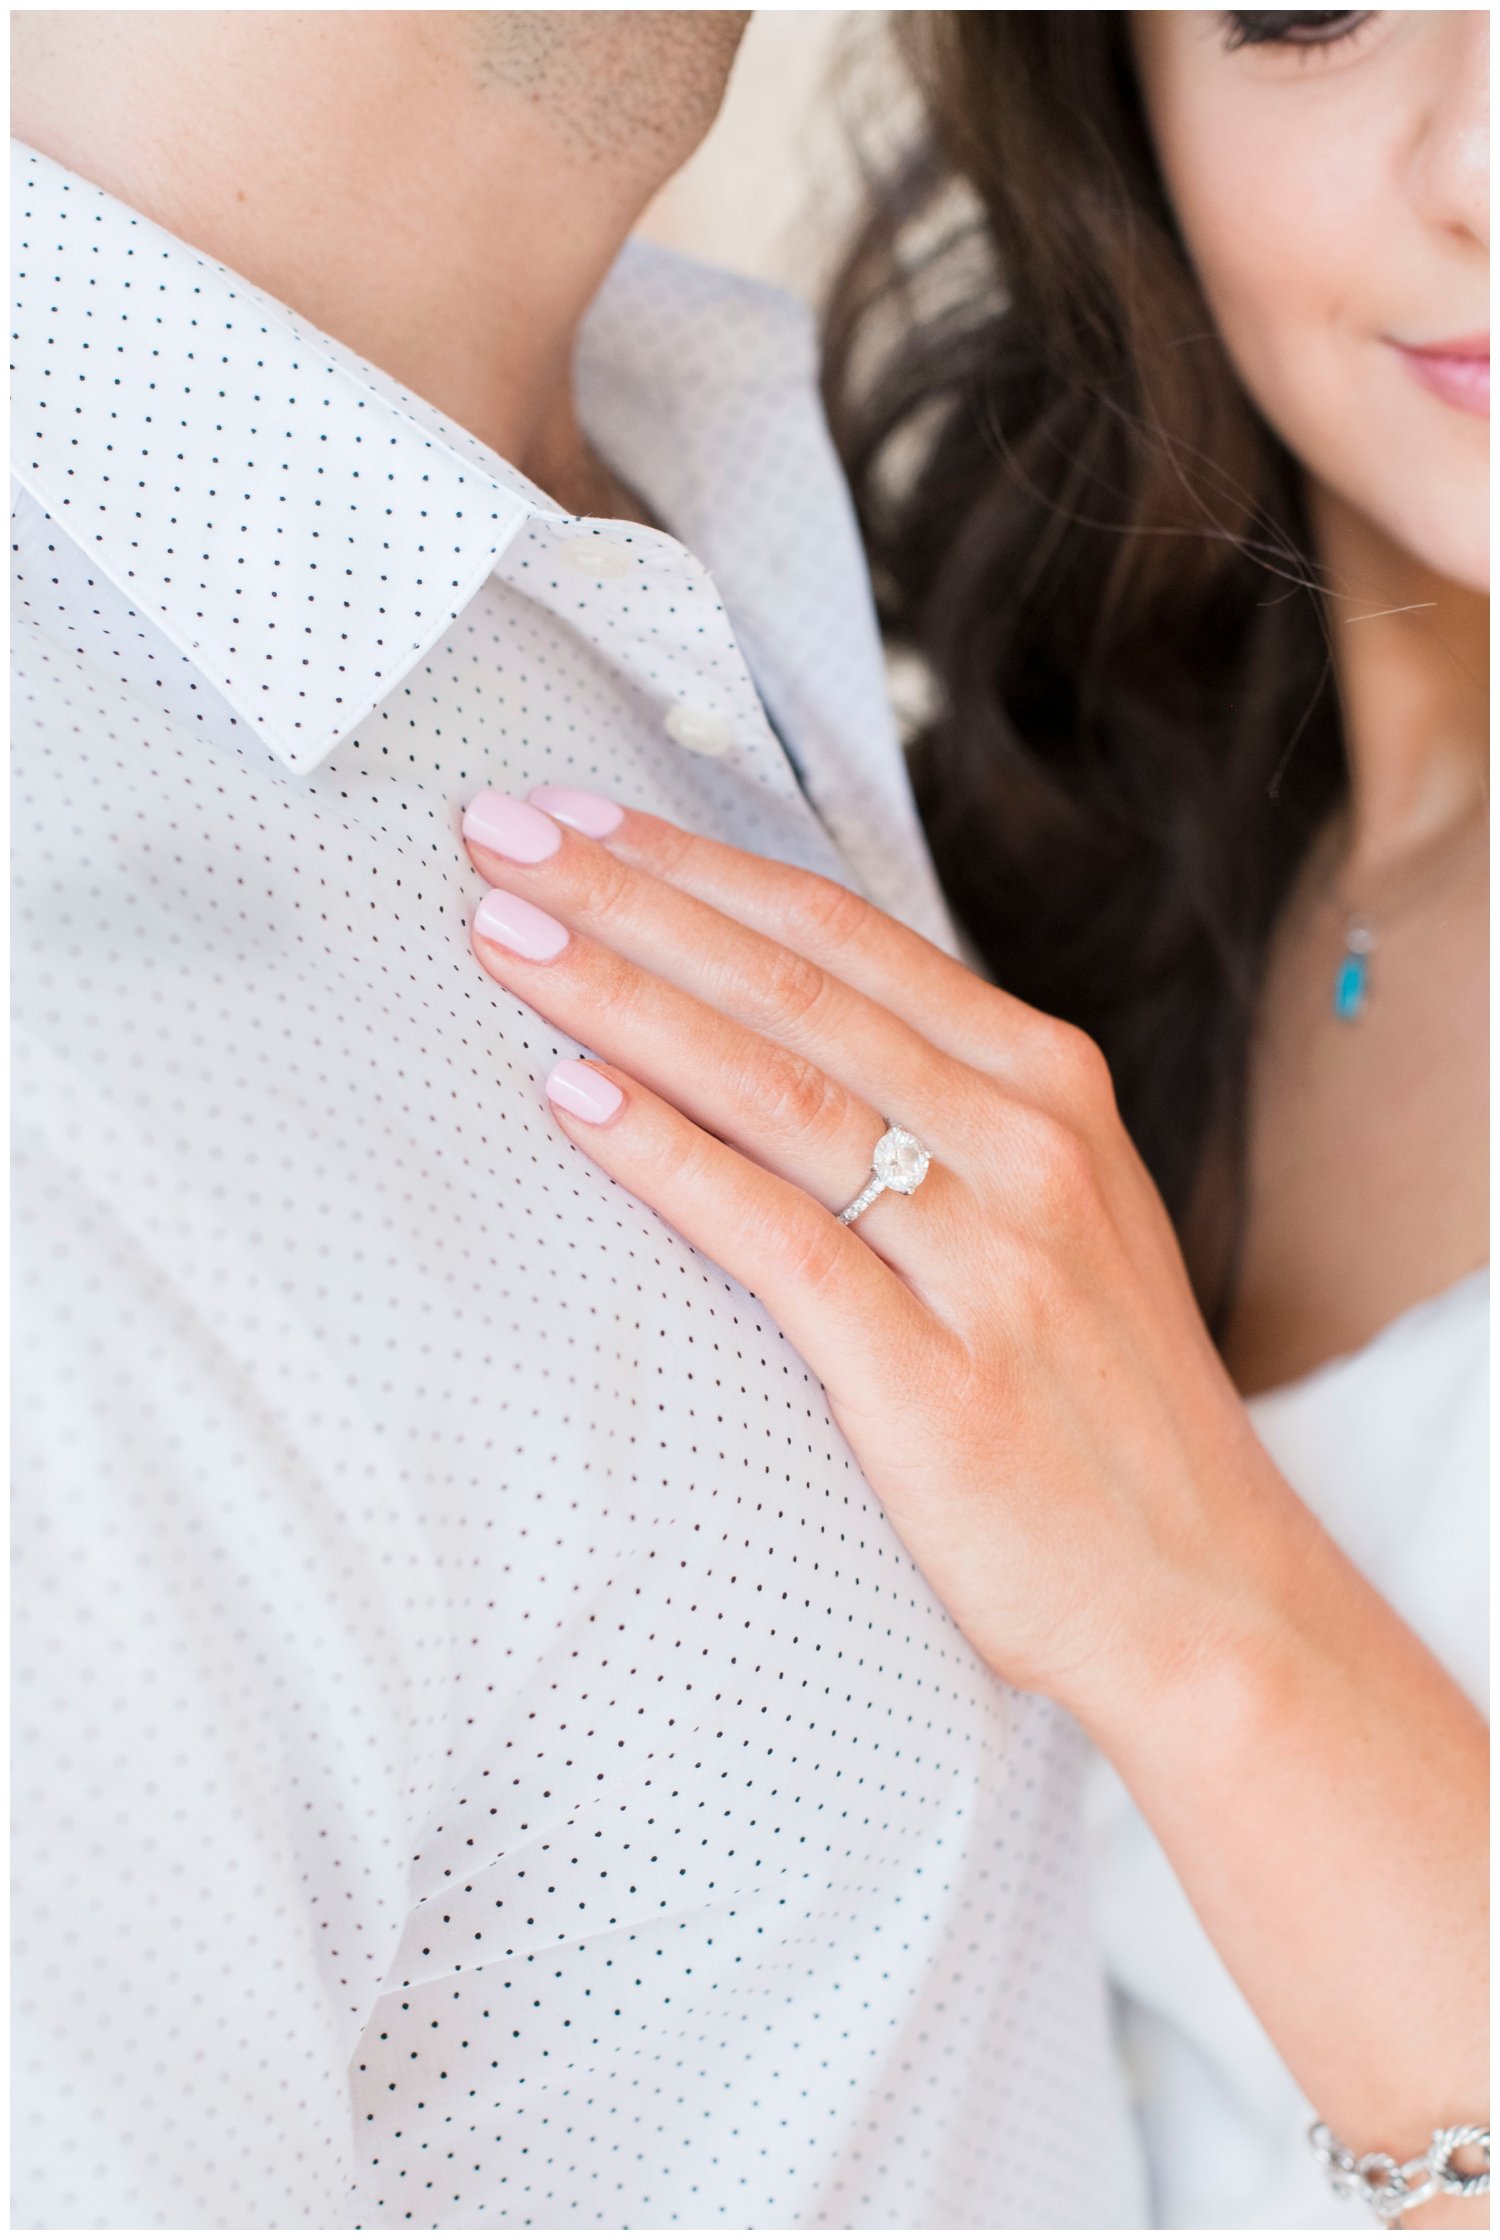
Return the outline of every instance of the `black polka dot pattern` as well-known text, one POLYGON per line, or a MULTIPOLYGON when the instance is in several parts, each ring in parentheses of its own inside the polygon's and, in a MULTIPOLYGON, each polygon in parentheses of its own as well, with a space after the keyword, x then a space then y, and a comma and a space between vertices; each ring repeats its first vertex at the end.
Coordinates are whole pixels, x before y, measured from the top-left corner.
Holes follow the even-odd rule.
POLYGON ((477 788, 570 780, 847 879, 944 939, 890 726, 853 528, 816 409, 807 322, 783 299, 642 248, 623 258, 582 338, 579 390, 595 440, 677 534, 570 518, 442 415, 96 189, 23 149, 16 158, 16 570, 18 2037, 17 2221, 25 2226, 1078 2227, 1136 2222, 1138 2183, 1085 1916, 1075 1736, 1049 1706, 998 1687, 949 1623, 883 1519, 803 1364, 748 1297, 559 1137, 538 1085, 564 1045, 476 970, 465 923, 480 890, 458 840, 462 806, 477 788))

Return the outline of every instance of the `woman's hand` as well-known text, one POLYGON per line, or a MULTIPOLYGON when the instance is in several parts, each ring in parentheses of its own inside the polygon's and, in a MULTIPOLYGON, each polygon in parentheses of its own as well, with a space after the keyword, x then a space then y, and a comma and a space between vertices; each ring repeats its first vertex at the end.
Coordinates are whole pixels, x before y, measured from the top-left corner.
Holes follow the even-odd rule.
POLYGON ((472 860, 494 887, 475 915, 475 948, 487 972, 604 1062, 563 1064, 548 1083, 553 1106, 572 1141, 759 1297, 823 1382, 837 1419, 913 1556, 989 1664, 1014 1683, 1058 1696, 1091 1725, 1128 1700, 1135 1709, 1243 1611, 1246 1539, 1282 1488, 1205 1333, 1161 1202, 1120 1124, 1102 1056, 1082 1034, 1017 1002, 837 884, 693 836, 654 817, 542 788, 558 817, 494 793, 479 797, 464 822, 472 860), (916 1133, 933 1157, 915 1195, 883 1194, 852 1228, 834 1217, 862 1188, 887 1116, 916 1133))
MULTIPOLYGON (((1198 1317, 1169 1221, 1118 1120, 1101 1056, 1082 1036, 1010 998, 836 884, 748 856, 588 795, 541 787, 532 806, 487 793, 464 820, 473 862, 494 885, 475 916, 475 948, 487 972, 604 1062, 564 1061, 548 1080, 553 1107, 571 1140, 760 1298, 824 1383, 837 1418, 913 1556, 993 1669, 1072 1708, 1129 1782, 1212 1938, 1314 2107, 1357 2148, 1415 2155, 1438 2125, 1484 2119, 1486 1731, 1472 1704, 1332 1544, 1269 1461, 1198 1317), (918 1134, 934 1164, 913 1196, 881 1195, 853 1228, 835 1218, 863 1187, 887 1116, 918 1134)), ((1482 2225, 1487 2202, 1439 2199, 1408 2222, 1482 2225)))

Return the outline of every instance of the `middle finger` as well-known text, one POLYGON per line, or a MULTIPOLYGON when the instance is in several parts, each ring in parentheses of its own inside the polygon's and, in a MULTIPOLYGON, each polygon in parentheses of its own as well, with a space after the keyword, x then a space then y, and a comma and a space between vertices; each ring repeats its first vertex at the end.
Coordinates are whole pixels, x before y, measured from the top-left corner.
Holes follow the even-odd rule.
MULTIPOLYGON (((883 1115, 816 1064, 700 1002, 666 980, 565 925, 522 896, 497 885, 482 899, 472 923, 476 952, 490 975, 570 1036, 633 1076, 714 1136, 802 1189, 832 1215, 852 1200, 870 1176, 871 1154, 886 1125, 883 1115)), ((923 1192, 921 1218, 914 1222, 880 1199, 864 1215, 860 1233, 929 1305, 939 1305, 946 1246, 973 1221, 967 1193, 951 1171, 940 1165, 923 1192)))
MULTIPOLYGON (((531 805, 491 791, 476 798, 464 818, 464 834, 472 860, 490 882, 535 902, 576 932, 583 933, 715 1011, 813 1063, 872 1108, 924 1135, 937 1156, 950 1159, 972 1136, 971 1117, 980 1083, 968 1068, 939 1051, 906 1021, 811 961, 549 818, 531 805)), ((619 1063, 635 1068, 638 1059, 620 1054, 619 1063)))

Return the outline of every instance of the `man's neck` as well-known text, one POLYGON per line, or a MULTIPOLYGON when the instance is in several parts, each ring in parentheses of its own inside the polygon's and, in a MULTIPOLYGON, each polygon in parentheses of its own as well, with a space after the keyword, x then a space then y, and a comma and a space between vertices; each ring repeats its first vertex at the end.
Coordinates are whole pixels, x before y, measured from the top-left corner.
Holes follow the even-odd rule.
POLYGON ((574 416, 570 363, 578 324, 645 202, 690 150, 712 116, 738 33, 692 15, 628 17, 389 11, 27 13, 16 19, 12 109, 18 135, 230 267, 426 398, 567 502, 597 476, 574 416), (690 83, 669 83, 690 63, 690 83))

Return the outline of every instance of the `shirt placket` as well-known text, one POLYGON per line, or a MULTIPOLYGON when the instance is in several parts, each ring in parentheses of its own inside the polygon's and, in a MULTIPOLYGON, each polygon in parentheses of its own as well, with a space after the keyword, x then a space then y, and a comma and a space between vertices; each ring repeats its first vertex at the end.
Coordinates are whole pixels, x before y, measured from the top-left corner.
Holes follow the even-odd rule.
POLYGON ((799 855, 834 877, 847 875, 837 846, 801 784, 791 750, 773 725, 709 569, 674 538, 640 524, 538 514, 496 567, 499 577, 577 632, 608 662, 625 692, 702 781, 715 765, 737 786, 752 785, 775 803, 777 821, 794 827, 799 855))

